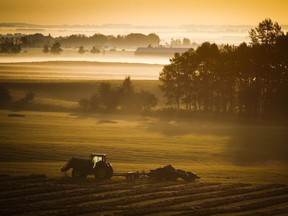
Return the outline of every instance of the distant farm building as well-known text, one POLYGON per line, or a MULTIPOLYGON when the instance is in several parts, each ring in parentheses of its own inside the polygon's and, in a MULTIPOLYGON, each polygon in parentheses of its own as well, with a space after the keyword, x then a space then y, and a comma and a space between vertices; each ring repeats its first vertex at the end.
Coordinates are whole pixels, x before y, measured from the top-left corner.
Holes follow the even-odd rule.
POLYGON ((136 55, 172 55, 177 52, 177 53, 181 53, 180 54, 188 51, 190 49, 188 48, 158 48, 142 47, 138 47, 135 52, 136 55))

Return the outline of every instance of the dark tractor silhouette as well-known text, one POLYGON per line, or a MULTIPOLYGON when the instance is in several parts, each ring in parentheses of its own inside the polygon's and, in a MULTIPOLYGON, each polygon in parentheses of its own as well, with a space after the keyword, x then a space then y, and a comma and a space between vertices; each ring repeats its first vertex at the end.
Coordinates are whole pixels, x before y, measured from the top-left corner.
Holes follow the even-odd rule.
POLYGON ((200 177, 196 174, 191 172, 187 172, 183 170, 177 169, 170 165, 166 165, 166 166, 151 170, 150 171, 150 172, 145 175, 149 176, 152 179, 166 181, 175 181, 179 178, 180 178, 186 181, 195 181, 196 179, 200 179, 200 177))
POLYGON ((85 178, 89 175, 94 175, 96 179, 102 180, 106 179, 110 179, 113 175, 113 170, 112 166, 106 159, 106 155, 104 154, 93 154, 92 152, 89 159, 84 159, 76 157, 72 157, 66 164, 65 166, 61 168, 61 172, 65 172, 69 170, 70 169, 72 169, 72 177, 75 178, 85 178))

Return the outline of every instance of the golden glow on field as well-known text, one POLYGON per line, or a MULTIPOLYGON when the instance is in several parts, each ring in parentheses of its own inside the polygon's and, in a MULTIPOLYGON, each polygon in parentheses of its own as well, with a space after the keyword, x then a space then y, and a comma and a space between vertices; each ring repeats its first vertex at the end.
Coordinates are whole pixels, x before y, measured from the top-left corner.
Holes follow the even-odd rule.
POLYGON ((47 1, 31 0, 0 0, 0 6, 1 10, 0 17, 1 22, 20 22, 40 24, 94 24, 121 23, 141 25, 174 25, 197 24, 254 24, 268 17, 282 24, 288 24, 287 14, 288 8, 288 1, 282 0, 237 0, 233 1, 229 0, 177 0, 104 0, 84 0, 80 1, 76 0, 51 0, 47 1))
MULTIPOLYGON (((252 126, 248 127, 226 122, 218 122, 198 120, 189 121, 178 119, 173 120, 161 118, 125 115, 105 115, 101 114, 46 112, 19 111, 18 114, 24 114, 24 118, 12 118, 7 115, 13 111, 0 110, 1 122, 5 126, 0 132, 1 141, 6 144, 1 146, 0 156, 3 162, 0 167, 0 172, 26 175, 44 173, 50 176, 61 176, 60 169, 72 156, 87 158, 91 152, 102 152, 107 154, 109 161, 113 164, 115 172, 125 172, 133 170, 147 170, 170 164, 181 169, 197 172, 204 179, 200 181, 218 181, 225 182, 230 181, 234 182, 241 181, 259 183, 268 182, 282 183, 287 181, 287 158, 285 152, 287 140, 287 128, 252 126), (275 148, 275 142, 278 147, 283 148, 282 152, 275 148)), ((78 90, 68 92, 63 99, 76 94, 78 90)), ((56 88, 54 94, 58 94, 65 85, 56 88)))
POLYGON ((163 66, 162 65, 146 64, 113 63, 88 62, 84 61, 80 62, 51 61, 49 62, 39 62, 7 64, 0 64, 0 76, 2 80, 10 81, 12 80, 16 81, 17 80, 40 80, 44 81, 51 80, 57 81, 64 80, 74 81, 93 80, 122 80, 126 78, 124 77, 131 76, 135 80, 157 80, 159 75, 159 71, 161 71, 163 66))

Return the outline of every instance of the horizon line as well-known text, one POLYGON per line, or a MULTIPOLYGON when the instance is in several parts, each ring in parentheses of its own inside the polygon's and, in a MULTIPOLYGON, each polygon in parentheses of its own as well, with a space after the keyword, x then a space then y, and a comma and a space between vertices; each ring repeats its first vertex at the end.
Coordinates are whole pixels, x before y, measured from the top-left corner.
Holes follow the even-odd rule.
MULTIPOLYGON (((249 24, 192 24, 172 25, 151 25, 135 24, 119 23, 115 23, 95 24, 39 24, 20 22, 0 22, 0 26, 4 27, 29 26, 36 26, 53 27, 57 26, 58 27, 109 27, 128 27, 133 28, 137 27, 142 28, 146 27, 159 28, 179 27, 183 28, 184 27, 191 27, 196 26, 194 27, 205 26, 233 26, 238 27, 236 26, 248 27, 255 26, 257 25, 249 24)), ((280 24, 280 26, 288 26, 288 23, 283 25, 280 24)))

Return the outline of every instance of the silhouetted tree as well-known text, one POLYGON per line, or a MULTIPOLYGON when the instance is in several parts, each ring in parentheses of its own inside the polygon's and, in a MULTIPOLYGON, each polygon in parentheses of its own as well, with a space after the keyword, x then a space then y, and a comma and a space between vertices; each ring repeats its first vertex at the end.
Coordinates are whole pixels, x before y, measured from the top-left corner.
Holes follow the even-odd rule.
POLYGON ((277 22, 275 22, 273 23, 271 19, 266 19, 261 22, 258 25, 255 29, 251 29, 249 32, 250 37, 253 45, 262 44, 268 45, 269 44, 275 44, 278 37, 284 34, 282 30, 281 32, 281 28, 277 22))
POLYGON ((105 110, 111 111, 116 109, 119 103, 119 98, 118 94, 119 94, 118 90, 112 88, 111 84, 109 83, 104 82, 99 85, 99 87, 98 91, 100 106, 105 110))
POLYGON ((231 114, 235 112, 237 99, 237 79, 236 56, 235 54, 236 46, 226 45, 219 50, 219 57, 215 66, 215 71, 214 94, 214 100, 213 102, 215 111, 224 113, 228 112, 231 114))
POLYGON ((128 95, 130 95, 134 93, 134 87, 131 80, 130 76, 126 77, 122 83, 121 87, 120 87, 122 91, 123 94, 127 96, 128 95))
POLYGON ((78 53, 82 54, 85 53, 84 47, 82 46, 80 46, 78 50, 78 53))
POLYGON ((265 117, 275 116, 276 113, 279 113, 280 109, 279 102, 279 98, 281 94, 278 90, 283 88, 283 72, 282 67, 280 61, 281 57, 278 59, 277 57, 279 38, 284 37, 284 34, 277 22, 273 23, 270 19, 266 19, 259 23, 257 27, 249 32, 252 42, 252 55, 251 59, 253 63, 253 69, 254 75, 253 79, 254 83, 254 100, 258 102, 255 105, 254 112, 265 117))
POLYGON ((44 45, 42 51, 44 53, 49 53, 50 51, 49 50, 49 46, 48 45, 44 45))
POLYGON ((98 93, 93 93, 95 94, 92 94, 89 101, 90 101, 89 106, 90 104, 90 108, 94 111, 98 111, 100 109, 100 105, 101 105, 98 93))
POLYGON ((1 38, 0 39, 0 53, 20 53, 21 51, 21 42, 20 38, 12 37, 13 38, 3 37, 1 38))
POLYGON ((186 38, 183 38, 182 43, 183 46, 186 47, 190 47, 191 46, 191 42, 190 39, 186 38))
POLYGON ((160 73, 159 79, 161 82, 160 88, 164 91, 164 95, 168 100, 168 104, 172 105, 175 103, 177 108, 179 109, 180 107, 181 98, 183 95, 183 90, 182 86, 183 82, 182 81, 179 77, 179 69, 178 65, 174 63, 180 56, 180 54, 179 53, 175 53, 174 57, 170 61, 170 65, 165 65, 163 69, 160 73))
POLYGON ((288 51, 287 53, 288 47, 288 34, 286 31, 286 35, 283 35, 277 38, 277 41, 275 46, 275 50, 276 50, 273 54, 274 59, 278 60, 277 61, 277 69, 280 73, 277 73, 278 81, 279 79, 278 84, 276 87, 276 95, 274 98, 275 102, 274 102, 277 107, 277 113, 281 115, 279 116, 284 116, 288 119, 288 51))
POLYGON ((140 100, 140 104, 143 110, 149 111, 152 108, 156 106, 158 101, 155 95, 150 92, 146 91, 142 91, 144 90, 140 91, 140 93, 138 93, 139 97, 141 101, 140 100))
POLYGON ((174 39, 172 38, 170 43, 171 47, 181 47, 181 43, 182 44, 180 39, 174 39))
POLYGON ((101 52, 99 48, 96 48, 94 45, 90 51, 92 53, 100 53, 101 52))
POLYGON ((120 100, 120 104, 122 108, 123 109, 127 109, 125 110, 132 108, 135 104, 136 106, 136 101, 135 103, 136 98, 134 93, 134 87, 130 78, 130 76, 129 76, 127 77, 126 77, 122 83, 122 84, 119 88, 120 100))
POLYGON ((55 42, 52 46, 50 50, 50 52, 54 54, 58 54, 62 52, 63 50, 62 51, 60 42, 55 42))
POLYGON ((147 42, 145 42, 153 46, 157 46, 155 47, 159 46, 160 42, 160 37, 156 34, 154 33, 152 33, 148 35, 147 38, 147 42))
POLYGON ((202 98, 202 103, 204 111, 212 111, 213 109, 213 99, 215 83, 215 70, 217 63, 219 52, 218 48, 216 44, 211 44, 208 42, 204 42, 201 46, 196 49, 196 54, 198 55, 199 61, 197 69, 200 77, 199 85, 199 98, 202 98))

